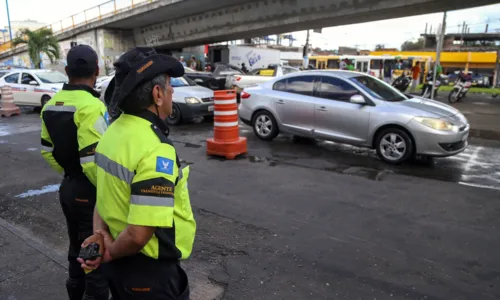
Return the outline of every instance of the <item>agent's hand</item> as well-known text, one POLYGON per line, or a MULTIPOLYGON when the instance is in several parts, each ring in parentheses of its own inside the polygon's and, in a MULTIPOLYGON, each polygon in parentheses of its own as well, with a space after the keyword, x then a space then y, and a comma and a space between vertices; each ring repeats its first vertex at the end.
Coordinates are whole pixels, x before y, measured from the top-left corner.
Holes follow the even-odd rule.
POLYGON ((86 239, 82 244, 81 247, 86 247, 92 243, 97 243, 99 246, 99 253, 101 256, 96 258, 95 260, 89 260, 85 261, 81 258, 77 258, 77 261, 82 264, 81 265, 82 268, 88 270, 94 270, 98 268, 101 262, 104 250, 105 243, 104 242, 104 237, 100 234, 96 233, 86 239))
POLYGON ((104 250, 102 254, 102 263, 106 263, 111 261, 113 259, 112 258, 109 252, 110 249, 112 244, 114 241, 113 237, 107 231, 103 230, 97 230, 96 233, 102 236, 104 244, 104 250))

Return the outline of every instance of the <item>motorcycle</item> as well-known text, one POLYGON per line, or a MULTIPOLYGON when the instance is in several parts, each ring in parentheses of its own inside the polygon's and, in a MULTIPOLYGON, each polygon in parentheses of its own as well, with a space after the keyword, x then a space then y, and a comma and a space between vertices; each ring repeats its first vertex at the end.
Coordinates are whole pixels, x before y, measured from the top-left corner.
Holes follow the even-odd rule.
POLYGON ((449 93, 448 100, 451 104, 452 103, 459 101, 460 101, 461 98, 465 97, 472 84, 471 80, 470 78, 464 79, 460 79, 459 77, 455 83, 453 90, 449 93))
POLYGON ((403 74, 402 75, 395 79, 393 83, 392 82, 392 86, 399 90, 400 92, 404 93, 407 89, 412 79, 408 76, 403 74))
MULTIPOLYGON (((431 71, 430 70, 426 77, 426 82, 423 86, 422 97, 425 98, 430 98, 432 92, 433 80, 433 72, 431 71)), ((438 89, 441 84, 441 80, 437 78, 434 84, 435 89, 434 90, 434 98, 436 98, 438 89)))

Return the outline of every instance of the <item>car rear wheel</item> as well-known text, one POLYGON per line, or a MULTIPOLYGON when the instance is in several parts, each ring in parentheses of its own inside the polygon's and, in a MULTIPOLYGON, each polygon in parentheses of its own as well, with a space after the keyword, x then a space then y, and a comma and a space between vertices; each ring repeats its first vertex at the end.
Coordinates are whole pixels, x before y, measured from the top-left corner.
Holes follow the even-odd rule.
POLYGON ((403 130, 396 128, 389 128, 382 131, 377 137, 375 145, 378 156, 384 161, 393 164, 400 164, 406 161, 413 155, 414 151, 414 145, 412 140, 407 133, 403 130))
POLYGON ((279 132, 277 123, 274 117, 270 112, 262 110, 256 113, 253 119, 252 123, 254 132, 257 137, 263 140, 270 141, 277 136, 279 132))
POLYGON ((177 103, 173 103, 172 106, 172 114, 166 118, 168 119, 166 120, 169 125, 177 125, 181 123, 182 121, 182 116, 180 108, 177 103))
POLYGON ((46 104, 51 98, 51 97, 47 95, 43 95, 45 96, 42 96, 41 101, 41 107, 43 108, 46 104))

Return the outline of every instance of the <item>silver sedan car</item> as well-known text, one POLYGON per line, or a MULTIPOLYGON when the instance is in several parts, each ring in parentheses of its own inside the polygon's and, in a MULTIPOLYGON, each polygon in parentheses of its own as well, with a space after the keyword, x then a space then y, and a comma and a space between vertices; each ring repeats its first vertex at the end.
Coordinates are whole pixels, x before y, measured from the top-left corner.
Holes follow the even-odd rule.
POLYGON ((254 133, 263 140, 272 140, 281 132, 311 138, 327 140, 375 149, 381 159, 389 163, 399 164, 416 155, 443 157, 455 155, 464 150, 468 145, 469 125, 463 114, 455 108, 439 102, 415 96, 405 95, 379 79, 363 73, 344 71, 307 71, 287 75, 257 86, 244 89, 241 95, 241 102, 239 108, 239 117, 245 123, 253 127, 254 133))

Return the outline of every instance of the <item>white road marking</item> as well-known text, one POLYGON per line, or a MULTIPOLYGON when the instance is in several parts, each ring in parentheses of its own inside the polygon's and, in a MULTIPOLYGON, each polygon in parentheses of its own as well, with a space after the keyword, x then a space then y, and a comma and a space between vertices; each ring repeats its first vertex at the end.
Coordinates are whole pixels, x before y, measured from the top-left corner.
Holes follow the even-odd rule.
POLYGON ((463 169, 464 171, 464 173, 468 173, 473 165, 477 164, 477 160, 479 152, 484 148, 482 147, 476 147, 476 148, 472 154, 470 155, 469 159, 466 164, 465 164, 463 169))
POLYGON ((464 182, 459 182, 459 184, 467 186, 482 188, 498 190, 500 190, 500 187, 496 186, 485 185, 472 183, 464 182))
POLYGON ((59 190, 60 184, 52 184, 54 185, 49 185, 45 186, 40 189, 36 190, 29 190, 25 192, 15 196, 17 198, 23 198, 41 195, 42 194, 53 192, 55 192, 59 190))

